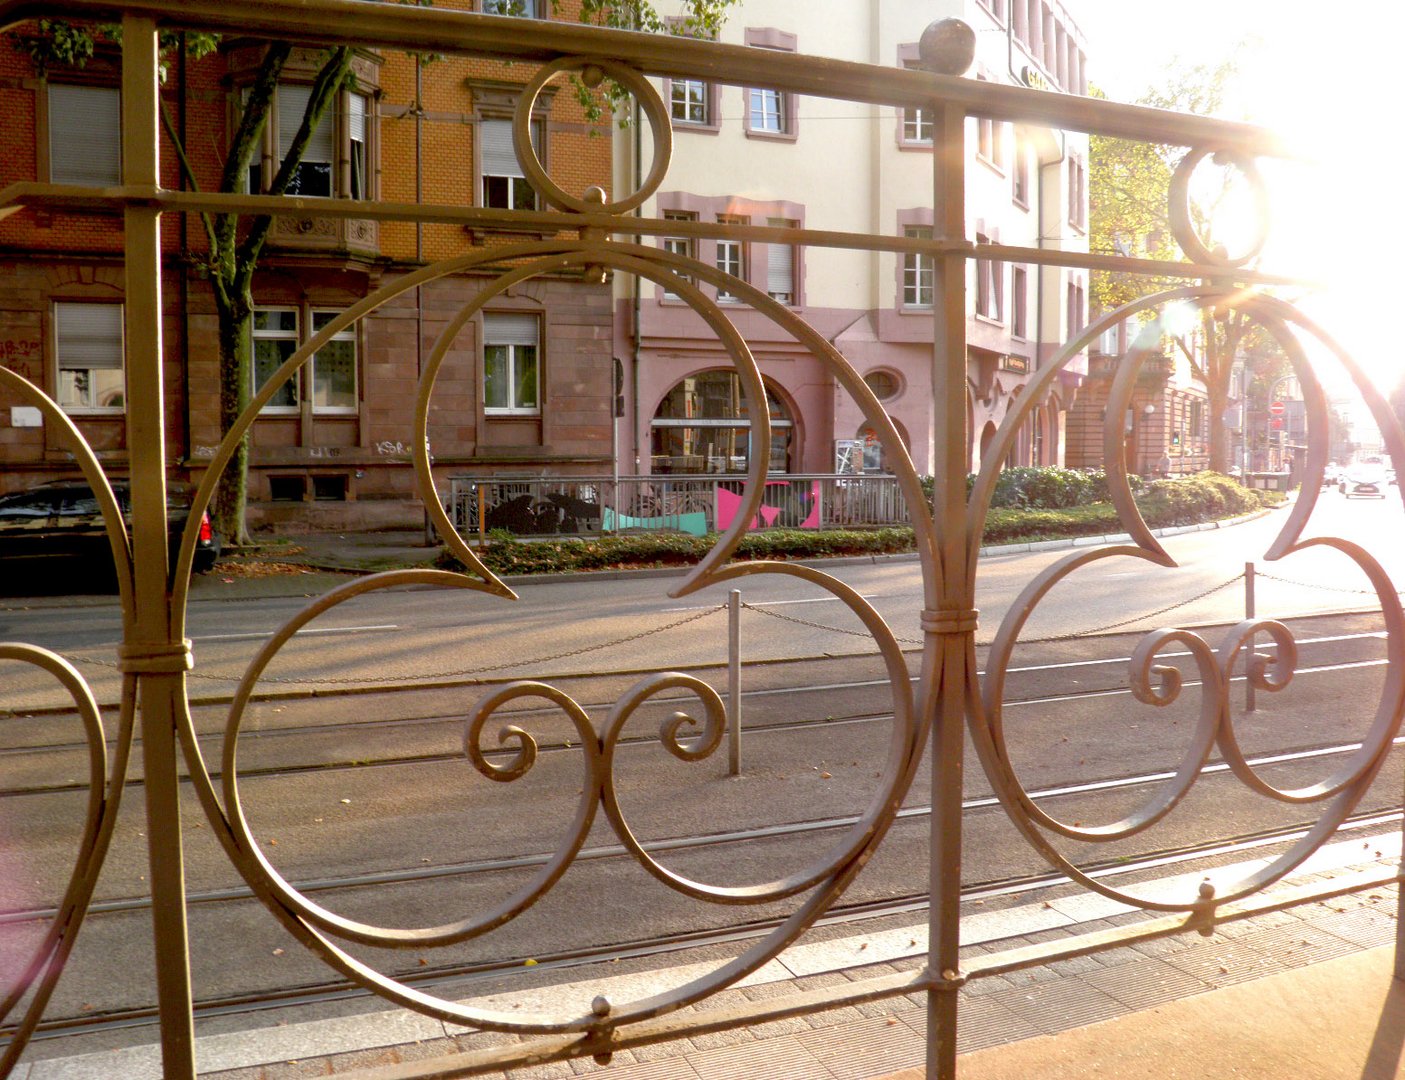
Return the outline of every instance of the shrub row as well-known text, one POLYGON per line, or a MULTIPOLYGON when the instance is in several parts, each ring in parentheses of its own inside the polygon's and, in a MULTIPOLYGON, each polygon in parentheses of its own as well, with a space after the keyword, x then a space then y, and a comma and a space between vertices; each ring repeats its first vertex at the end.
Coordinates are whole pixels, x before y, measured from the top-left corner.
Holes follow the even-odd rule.
MULTIPOLYGON (((717 541, 716 533, 703 538, 667 533, 610 535, 584 540, 522 541, 497 531, 480 557, 497 574, 557 573, 615 568, 690 565, 702 558, 717 541)), ((1282 496, 1243 488, 1233 479, 1210 472, 1187 477, 1142 484, 1136 501, 1148 525, 1154 528, 1190 524, 1248 513, 1282 496)), ((886 554, 913 550, 913 530, 908 526, 863 530, 822 530, 772 529, 746 534, 736 554, 740 559, 801 559, 830 556, 886 554)), ((1111 503, 1102 500, 1088 505, 1040 509, 993 506, 988 514, 982 540, 988 545, 1120 532, 1124 530, 1111 503)), ((459 562, 445 552, 440 564, 457 568, 459 562)), ((1039 470, 1071 474, 1074 470, 1039 470)))

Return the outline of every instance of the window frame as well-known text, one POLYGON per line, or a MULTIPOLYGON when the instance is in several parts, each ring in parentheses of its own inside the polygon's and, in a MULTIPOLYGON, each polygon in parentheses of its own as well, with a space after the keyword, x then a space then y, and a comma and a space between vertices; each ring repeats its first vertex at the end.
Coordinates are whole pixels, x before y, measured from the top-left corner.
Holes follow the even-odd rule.
MULTIPOLYGON (((749 283, 749 246, 744 240, 727 238, 721 238, 716 241, 713 262, 716 269, 749 283), (735 253, 735 260, 725 259, 723 255, 724 245, 735 253)), ((729 225, 750 225, 749 218, 743 215, 727 214, 717 214, 718 224, 729 225)), ((740 297, 727 291, 719 286, 716 292, 716 298, 719 303, 731 304, 741 302, 740 297)))
MULTIPOLYGON (((778 244, 770 241, 767 245, 766 261, 767 265, 766 290, 767 296, 789 308, 798 308, 802 306, 800 285, 801 275, 800 244, 778 244), (780 261, 773 252, 778 248, 785 248, 789 253, 789 270, 790 288, 788 292, 779 289, 773 290, 771 285, 779 283, 779 279, 773 276, 778 268, 780 261)), ((767 226, 773 228, 800 229, 800 221, 791 218, 767 217, 767 226)))
MULTIPOLYGON (((292 341, 294 352, 303 345, 302 333, 303 321, 300 308, 294 305, 256 305, 251 316, 249 374, 251 395, 256 394, 264 380, 259 377, 257 350, 257 341, 292 341), (283 329, 273 330, 258 328, 258 315, 290 312, 295 317, 292 332, 283 329)), ((302 378, 303 368, 300 368, 286 385, 293 397, 292 403, 266 404, 260 411, 260 416, 295 416, 300 414, 302 405, 302 378)), ((285 356, 278 365, 287 361, 285 356)))
POLYGON ((124 305, 121 301, 55 298, 50 302, 50 307, 54 400, 66 414, 82 416, 123 416, 126 410, 125 369, 125 318, 124 305), (117 364, 86 365, 65 364, 60 308, 115 308, 117 312, 117 364), (116 405, 93 404, 94 390, 91 372, 117 370, 122 376, 122 404, 116 405), (88 374, 87 387, 84 393, 85 400, 65 402, 63 375, 64 371, 81 371, 88 374))
MULTIPOLYGON (((974 314, 979 318, 1004 325, 1004 263, 979 255, 974 261, 976 278, 974 314)), ((991 239, 978 233, 977 243, 990 243, 991 239)))
POLYGON ((540 20, 547 17, 543 12, 543 0, 481 0, 480 7, 480 14, 540 20), (490 9, 490 5, 496 6, 499 4, 520 5, 524 11, 503 11, 490 9))
MULTIPOLYGON (((900 309, 907 311, 930 312, 935 308, 935 257, 914 252, 903 252, 900 269, 901 289, 899 300, 900 309), (924 290, 924 277, 926 298, 925 303, 922 298, 924 290)), ((932 239, 934 235, 933 225, 917 224, 906 224, 902 226, 904 237, 914 239, 932 239)))
POLYGON ((481 322, 480 375, 480 389, 479 398, 485 418, 538 417, 542 416, 543 378, 542 318, 540 313, 516 310, 484 311, 481 322), (506 382, 510 403, 506 405, 490 405, 488 399, 488 351, 491 347, 507 349, 506 382), (532 319, 535 323, 536 343, 530 346, 520 342, 491 341, 494 322, 501 327, 507 319, 532 319), (532 348, 533 374, 535 405, 522 405, 517 403, 518 371, 518 349, 532 348))
POLYGON ((1028 301, 1028 269, 1024 266, 1017 265, 1011 267, 1011 290, 1010 294, 1011 304, 1010 332, 1012 337, 1024 341, 1029 340, 1028 301))
MULTIPOLYGON (((327 345, 337 342, 350 342, 352 350, 351 374, 352 378, 351 405, 334 405, 318 404, 318 359, 322 350, 313 353, 308 362, 308 402, 315 416, 346 416, 359 414, 360 401, 360 351, 358 337, 358 323, 354 323, 333 335, 327 345)), ((308 309, 308 340, 322 329, 317 324, 320 316, 334 318, 344 311, 313 306, 308 309)))
MULTIPOLYGON (((535 211, 542 207, 541 196, 530 183, 524 170, 513 154, 519 174, 487 173, 484 146, 487 125, 507 125, 509 136, 513 122, 511 118, 489 113, 478 117, 475 126, 475 160, 477 175, 476 194, 478 206, 486 208, 535 211), (489 201, 487 186, 489 179, 519 181, 531 195, 532 204, 528 206, 498 205, 489 201)), ((538 159, 544 169, 548 167, 545 154, 546 135, 545 118, 534 115, 530 120, 533 145, 538 159)), ((510 184, 508 189, 511 196, 509 203, 514 202, 518 184, 510 184)))
MULTIPOLYGON (((665 236, 660 237, 660 248, 666 252, 691 259, 697 260, 697 238, 692 236, 665 236)), ((660 216, 665 221, 688 222, 697 222, 700 216, 696 211, 676 209, 663 210, 660 216)), ((660 296, 662 300, 673 302, 683 302, 681 295, 671 291, 666 283, 659 283, 660 296)), ((696 278, 692 274, 678 273, 677 276, 690 284, 696 284, 696 278)))
POLYGON ((1068 155, 1068 192, 1067 206, 1069 226, 1081 232, 1087 232, 1087 165, 1081 154, 1070 151, 1068 155))
MULTIPOLYGON (((743 124, 746 137, 767 140, 793 142, 798 138, 797 96, 788 91, 767 87, 745 87, 743 91, 743 124), (761 115, 768 118, 774 110, 777 127, 753 125, 753 117, 756 113, 755 103, 759 100, 757 95, 767 95, 774 99, 775 110, 761 109, 761 115)), ((745 46, 795 53, 798 47, 797 35, 774 28, 759 28, 747 27, 744 32, 745 46)))
MULTIPOLYGON (((375 160, 378 117, 376 102, 378 87, 366 84, 359 71, 357 88, 345 87, 339 91, 329 116, 325 116, 313 138, 330 140, 330 160, 308 158, 311 145, 305 150, 298 172, 290 182, 286 195, 309 199, 338 198, 369 201, 377 197, 375 160), (303 168, 311 164, 326 164, 329 190, 325 194, 299 190, 299 179, 303 168), (352 102, 361 101, 358 120, 354 119, 358 112, 352 102), (359 126, 361 139, 352 137, 359 126), (357 175, 358 158, 360 162, 359 185, 357 175)), ((282 105, 284 89, 292 86, 311 95, 313 72, 297 71, 277 84, 257 159, 250 162, 244 182, 249 194, 265 193, 281 166, 285 156, 282 105)), ((247 93, 248 85, 238 85, 233 93, 237 97, 247 93)), ((289 143, 295 134, 295 129, 286 136, 289 143)))
MULTIPOLYGON (((360 415, 362 381, 359 323, 355 323, 334 334, 330 342, 349 342, 352 350, 350 405, 318 404, 318 358, 322 350, 313 353, 286 384, 293 397, 293 403, 267 404, 259 412, 261 418, 277 419, 300 416, 305 410, 317 417, 344 417, 360 415)), ((262 382, 259 375, 255 344, 260 340, 293 342, 293 352, 303 347, 319 330, 318 317, 335 318, 344 310, 308 304, 270 304, 254 306, 255 325, 251 326, 249 367, 250 393, 256 393, 262 382), (257 314, 292 313, 294 320, 293 331, 256 329, 257 314)), ((282 357, 279 367, 288 357, 282 357)))

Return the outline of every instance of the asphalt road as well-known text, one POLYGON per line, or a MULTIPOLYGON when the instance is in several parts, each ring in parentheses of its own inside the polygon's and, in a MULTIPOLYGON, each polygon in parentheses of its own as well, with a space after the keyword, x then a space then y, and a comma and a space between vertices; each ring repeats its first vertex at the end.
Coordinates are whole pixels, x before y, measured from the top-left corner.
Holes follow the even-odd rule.
MULTIPOLYGON (((529 698, 502 711, 540 743, 538 763, 520 782, 493 784, 463 761, 464 720, 497 680, 542 675, 585 707, 596 727, 645 670, 685 664, 722 690, 726 626, 711 594, 670 600, 668 578, 528 584, 516 605, 459 591, 393 591, 329 614, 279 662, 247 716, 239 744, 239 795, 255 836, 272 865, 338 914, 393 927, 436 926, 503 903, 562 842, 584 779, 578 734, 556 709, 529 698), (604 648, 578 651, 644 630, 659 632, 604 648)), ((740 777, 726 776, 725 749, 694 765, 662 751, 658 724, 689 701, 651 702, 629 724, 612 783, 627 821, 640 839, 671 845, 658 858, 673 871, 717 886, 756 885, 800 870, 835 847, 880 790, 895 700, 868 641, 835 601, 791 579, 748 579, 743 624, 746 728, 740 777)), ((1176 645, 1162 650, 1157 661, 1182 672, 1181 694, 1163 707, 1136 701, 1128 691, 1129 658, 1149 627, 1229 623, 1243 616, 1242 563, 1262 556, 1285 517, 1280 512, 1251 525, 1167 539, 1179 570, 1122 558, 1088 568, 1050 595, 1025 637, 1064 635, 1124 621, 1122 632, 1021 645, 1006 667, 1001 716, 1010 762, 1027 791, 1046 791, 1045 811, 1078 826, 1112 823, 1155 796, 1192 742, 1205 672, 1176 645)), ((1300 584, 1261 580, 1257 609, 1266 618, 1354 608, 1362 613, 1297 619, 1292 625, 1301 653, 1294 681, 1235 720, 1239 740, 1271 783, 1299 787, 1333 775, 1369 728, 1386 678, 1381 623, 1345 557, 1325 551, 1292 557, 1271 571, 1300 584)), ((618 850, 619 836, 597 815, 582 858, 538 905, 490 935, 436 950, 357 950, 385 969, 409 973, 629 943, 785 914, 796 900, 742 906, 696 902, 664 887, 618 850)), ((12 666, 4 672, 7 721, 0 757, 0 910, 40 916, 0 919, 0 967, 12 971, 64 884, 85 795, 77 725, 59 711, 25 718, 22 713, 58 703, 51 690, 12 666)), ((294 943, 246 891, 188 790, 185 817, 195 985, 201 998, 229 998, 327 982, 331 972, 294 943)), ((91 916, 49 1012, 56 1017, 95 1017, 151 1001, 142 787, 131 783, 91 916)), ((1075 862, 1114 865, 1228 836, 1257 835, 1311 821, 1319 811, 1267 800, 1221 769, 1204 774, 1184 803, 1158 827, 1109 845, 1069 845, 1075 862)), ((205 760, 218 770, 227 716, 220 702, 263 639, 304 604, 302 599, 194 603, 190 622, 199 665, 192 687, 205 760)), ((1040 872, 1044 865, 997 804, 974 751, 967 750, 964 883, 1004 882, 1040 872)), ((909 897, 925 891, 931 774, 924 762, 879 853, 844 897, 847 903, 909 897)), ((117 638, 111 614, 94 606, 23 610, 7 607, 1 634, 100 661, 117 638)), ((915 636, 921 601, 913 561, 839 567, 843 579, 867 597, 899 637, 915 636)), ((1323 496, 1332 524, 1400 571, 1398 506, 1323 496)), ((982 642, 1030 578, 1068 551, 992 557, 981 562, 982 642)), ((1398 807, 1403 776, 1396 750, 1362 807, 1398 807)), ((115 684, 102 664, 82 664, 106 698, 115 684)), ((1212 646, 1224 631, 1203 629, 1212 646)))
MULTIPOLYGON (((516 602, 462 589, 398 589, 372 593, 332 608, 307 625, 270 663, 260 683, 261 692, 384 684, 398 681, 550 676, 585 671, 658 668, 723 662, 726 658, 726 587, 710 588, 682 598, 669 596, 681 579, 651 576, 604 580, 582 576, 520 585, 516 602)), ((1257 601, 1260 617, 1374 607, 1364 574, 1342 553, 1317 548, 1268 565, 1261 560, 1288 517, 1281 509, 1253 523, 1164 539, 1177 568, 1159 568, 1137 558, 1108 558, 1083 567, 1054 588, 1027 623, 1022 638, 1083 634, 1114 625, 1119 629, 1224 622, 1244 614, 1244 563, 1258 559, 1257 601)), ((843 603, 817 586, 783 575, 759 575, 743 580, 742 654, 749 661, 873 652, 873 640, 843 603)), ((309 602, 300 596, 191 603, 188 629, 197 657, 190 690, 196 698, 229 696, 264 641, 309 602)), ((116 701, 118 679, 113 665, 121 622, 115 606, 35 607, 13 600, 0 606, 0 638, 52 647, 76 662, 102 702, 116 701)), ((1405 580, 1400 504, 1392 500, 1346 500, 1333 490, 1324 492, 1312 522, 1360 544, 1382 562, 1397 584, 1405 580)), ((906 647, 920 642, 921 570, 913 559, 835 566, 833 573, 864 596, 906 647)), ((980 561, 977 600, 982 618, 977 640, 988 643, 1020 592, 1037 573, 1082 549, 991 556, 980 561)), ((45 677, 11 666, 3 674, 8 709, 40 708, 63 700, 45 677)))

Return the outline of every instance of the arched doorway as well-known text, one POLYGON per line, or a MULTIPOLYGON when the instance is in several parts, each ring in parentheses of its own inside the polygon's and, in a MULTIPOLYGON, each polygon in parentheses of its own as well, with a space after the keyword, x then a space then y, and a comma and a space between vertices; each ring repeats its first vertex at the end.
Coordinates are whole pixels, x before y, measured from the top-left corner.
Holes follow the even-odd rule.
MULTIPOLYGON (((663 397, 650 423, 651 471, 656 474, 681 473, 744 473, 751 456, 751 423, 739 376, 730 369, 711 369, 682 379, 663 397)), ((790 472, 795 449, 795 425, 791 413, 772 387, 766 385, 766 404, 771 421, 770 473, 790 472)))

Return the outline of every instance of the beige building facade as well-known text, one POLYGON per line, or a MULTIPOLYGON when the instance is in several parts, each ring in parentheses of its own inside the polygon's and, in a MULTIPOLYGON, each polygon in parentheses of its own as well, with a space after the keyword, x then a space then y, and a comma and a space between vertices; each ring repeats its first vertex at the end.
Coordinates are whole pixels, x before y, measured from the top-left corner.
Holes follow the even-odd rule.
MULTIPOLYGON (((679 236, 652 240, 663 249, 739 277, 799 315, 837 348, 882 401, 920 471, 931 472, 936 437, 931 386, 934 280, 931 257, 687 235, 690 222, 915 237, 932 236, 932 117, 923 110, 899 110, 692 80, 661 80, 658 86, 673 119, 673 158, 667 180, 643 211, 680 222, 679 236)), ((1073 94, 1087 93, 1087 57, 1082 36, 1067 9, 1045 0, 863 0, 828 7, 822 20, 800 0, 742 0, 720 33, 724 42, 888 66, 916 66, 921 32, 942 17, 960 18, 976 32, 976 59, 966 76, 1073 94)), ((749 424, 728 357, 699 314, 663 283, 616 276, 616 343, 625 372, 621 469, 643 473, 739 472, 749 458, 749 424)), ((1086 324, 1088 272, 975 259, 968 274, 968 410, 972 468, 1029 377, 1086 324)), ((966 236, 975 242, 1087 251, 1087 138, 1077 133, 974 119, 967 121, 966 236)), ((742 333, 762 368, 773 426, 771 468, 780 473, 883 472, 883 453, 856 404, 814 357, 773 321, 713 284, 699 283, 742 333)), ((1077 357, 1027 421, 1010 459, 1012 464, 1062 464, 1068 409, 1086 373, 1086 357, 1077 357)), ((642 123, 633 138, 617 138, 616 189, 626 191, 654 156, 652 132, 642 123)))

